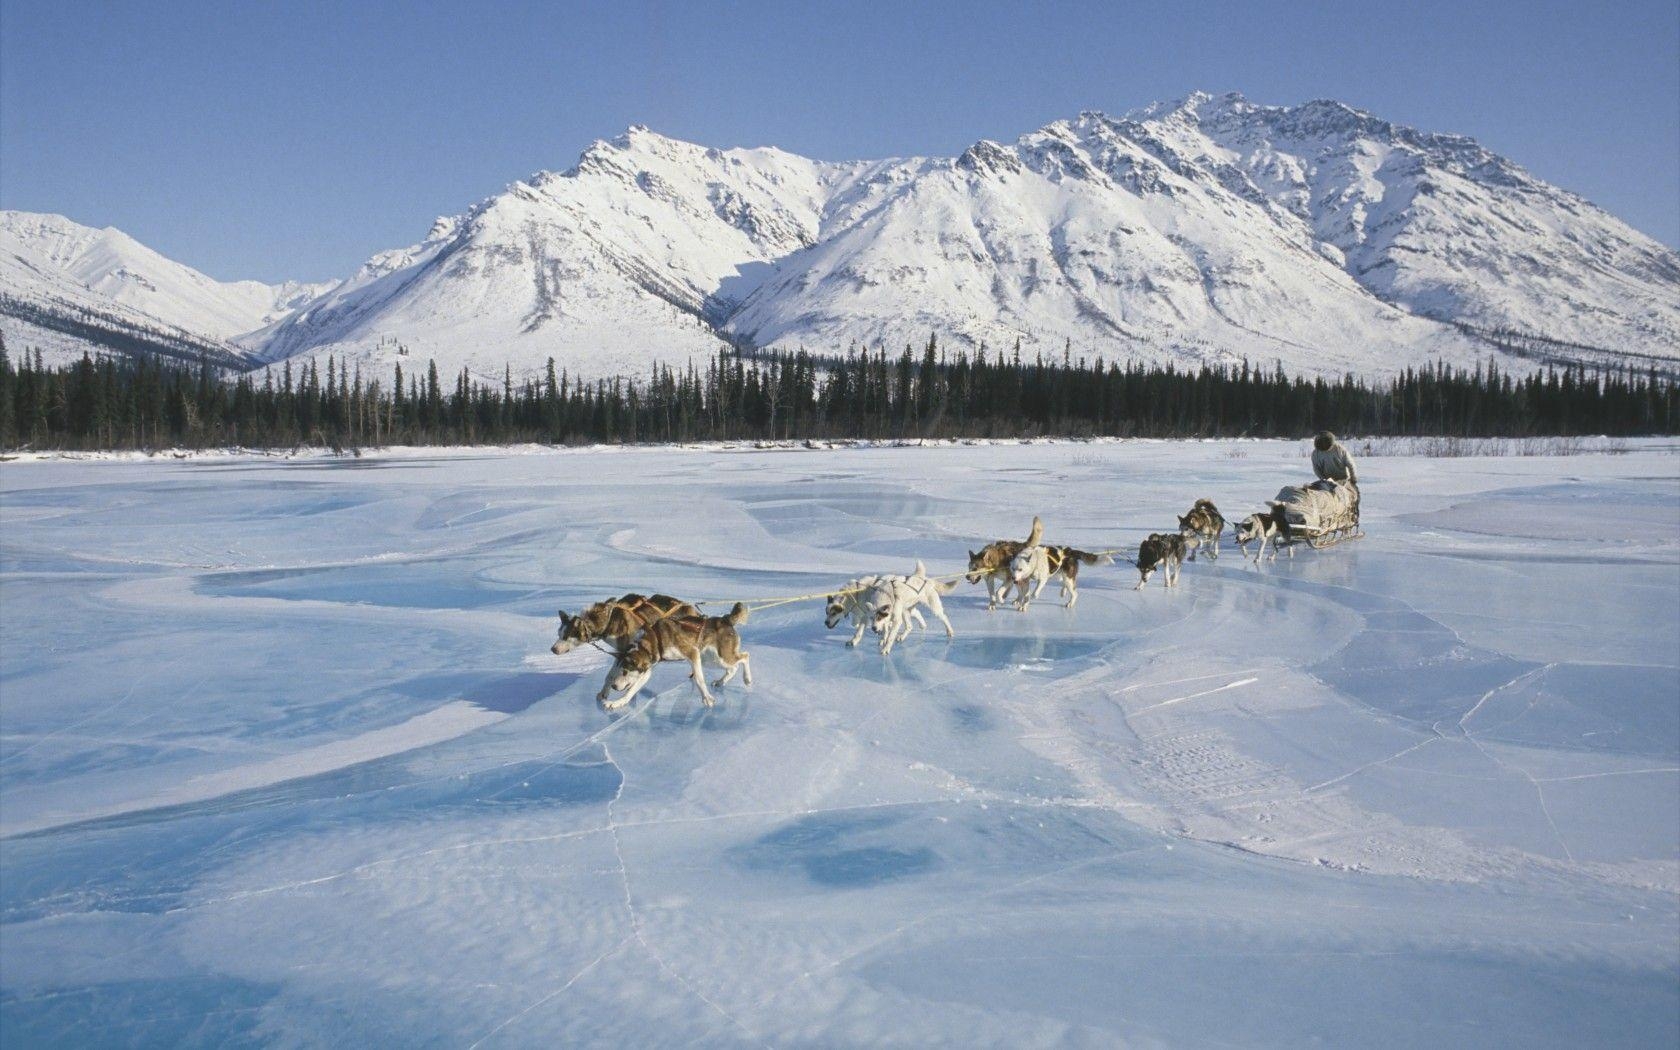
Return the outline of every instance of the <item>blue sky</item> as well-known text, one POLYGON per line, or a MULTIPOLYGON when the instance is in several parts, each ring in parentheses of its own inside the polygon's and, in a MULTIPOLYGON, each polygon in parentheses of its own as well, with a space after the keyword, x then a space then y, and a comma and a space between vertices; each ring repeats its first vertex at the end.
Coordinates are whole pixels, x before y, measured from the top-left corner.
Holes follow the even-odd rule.
POLYGON ((1397 122, 1472 135, 1548 180, 1581 193, 1668 244, 1680 244, 1680 2, 1612 3, 1161 3, 680 3, 83 3, 76 0, 0 0, 0 207, 61 212, 85 224, 114 226, 220 279, 345 276, 372 252, 417 241, 437 214, 454 213, 534 170, 568 168, 588 143, 639 122, 676 137, 722 146, 768 144, 827 159, 955 153, 982 136, 1005 140, 1085 108, 1118 111, 1198 90, 1238 90, 1258 102, 1282 104, 1334 96, 1397 122))

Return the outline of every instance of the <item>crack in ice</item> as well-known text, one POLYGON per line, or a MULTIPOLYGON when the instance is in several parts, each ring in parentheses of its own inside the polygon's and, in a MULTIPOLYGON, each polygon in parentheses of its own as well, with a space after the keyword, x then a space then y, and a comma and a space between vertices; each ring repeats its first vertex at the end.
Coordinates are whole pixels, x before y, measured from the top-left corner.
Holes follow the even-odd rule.
POLYGON ((580 969, 561 985, 498 1024, 468 1046, 468 1050, 475 1050, 502 1030, 562 994, 601 963, 624 948, 631 941, 632 937, 627 936, 611 948, 601 954, 580 969))
POLYGON ((620 771, 620 782, 614 796, 606 803, 607 827, 610 834, 633 937, 659 969, 756 1043, 769 1050, 768 1046, 742 1022, 702 992, 669 965, 647 940, 643 932, 641 917, 634 904, 627 868, 616 824, 612 815, 612 808, 621 798, 628 779, 623 769, 611 755, 609 746, 603 741, 602 749, 605 759, 620 771))

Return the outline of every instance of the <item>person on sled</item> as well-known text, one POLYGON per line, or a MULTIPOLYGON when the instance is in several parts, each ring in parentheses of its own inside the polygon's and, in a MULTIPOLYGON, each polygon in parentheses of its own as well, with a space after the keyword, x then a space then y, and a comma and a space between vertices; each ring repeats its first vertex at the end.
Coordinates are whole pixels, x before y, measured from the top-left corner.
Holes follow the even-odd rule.
POLYGON ((1353 496, 1353 517, 1356 525, 1359 519, 1359 490, 1356 466, 1351 456, 1330 431, 1325 430, 1318 433, 1313 439, 1314 449, 1311 456, 1312 465, 1316 476, 1319 480, 1313 487, 1333 491, 1336 486, 1345 485, 1351 489, 1353 496))

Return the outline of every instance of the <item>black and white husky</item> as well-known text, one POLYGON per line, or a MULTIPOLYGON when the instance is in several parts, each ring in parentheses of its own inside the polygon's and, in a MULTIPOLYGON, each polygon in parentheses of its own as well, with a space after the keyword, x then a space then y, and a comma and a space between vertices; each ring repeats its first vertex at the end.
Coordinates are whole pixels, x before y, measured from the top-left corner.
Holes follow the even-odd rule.
POLYGON ((1135 564, 1140 574, 1140 581, 1134 589, 1142 589, 1157 569, 1163 570, 1165 587, 1175 587, 1186 553, 1185 539, 1177 533, 1164 534, 1154 533, 1142 541, 1135 564))
POLYGON ((1239 523, 1234 532, 1234 538, 1246 563, 1247 557, 1247 544, 1258 540, 1258 547, 1254 560, 1257 565, 1265 555, 1268 542, 1272 543, 1272 551, 1269 560, 1275 560, 1279 546, 1287 546, 1293 558, 1294 550, 1287 521, 1275 510, 1251 514, 1239 523))

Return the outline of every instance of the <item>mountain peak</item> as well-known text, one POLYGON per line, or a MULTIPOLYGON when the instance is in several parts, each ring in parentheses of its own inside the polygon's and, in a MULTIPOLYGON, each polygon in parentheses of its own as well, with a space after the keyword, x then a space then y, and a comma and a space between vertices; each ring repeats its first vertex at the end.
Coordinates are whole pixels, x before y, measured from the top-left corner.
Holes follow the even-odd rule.
POLYGON ((614 146, 626 150, 667 149, 673 147, 701 150, 705 148, 655 131, 645 124, 636 123, 630 125, 619 135, 612 140, 614 146))
POLYGON ((967 149, 956 161, 958 167, 983 175, 1003 175, 1021 172, 1022 163, 1013 149, 993 141, 982 139, 967 149))

